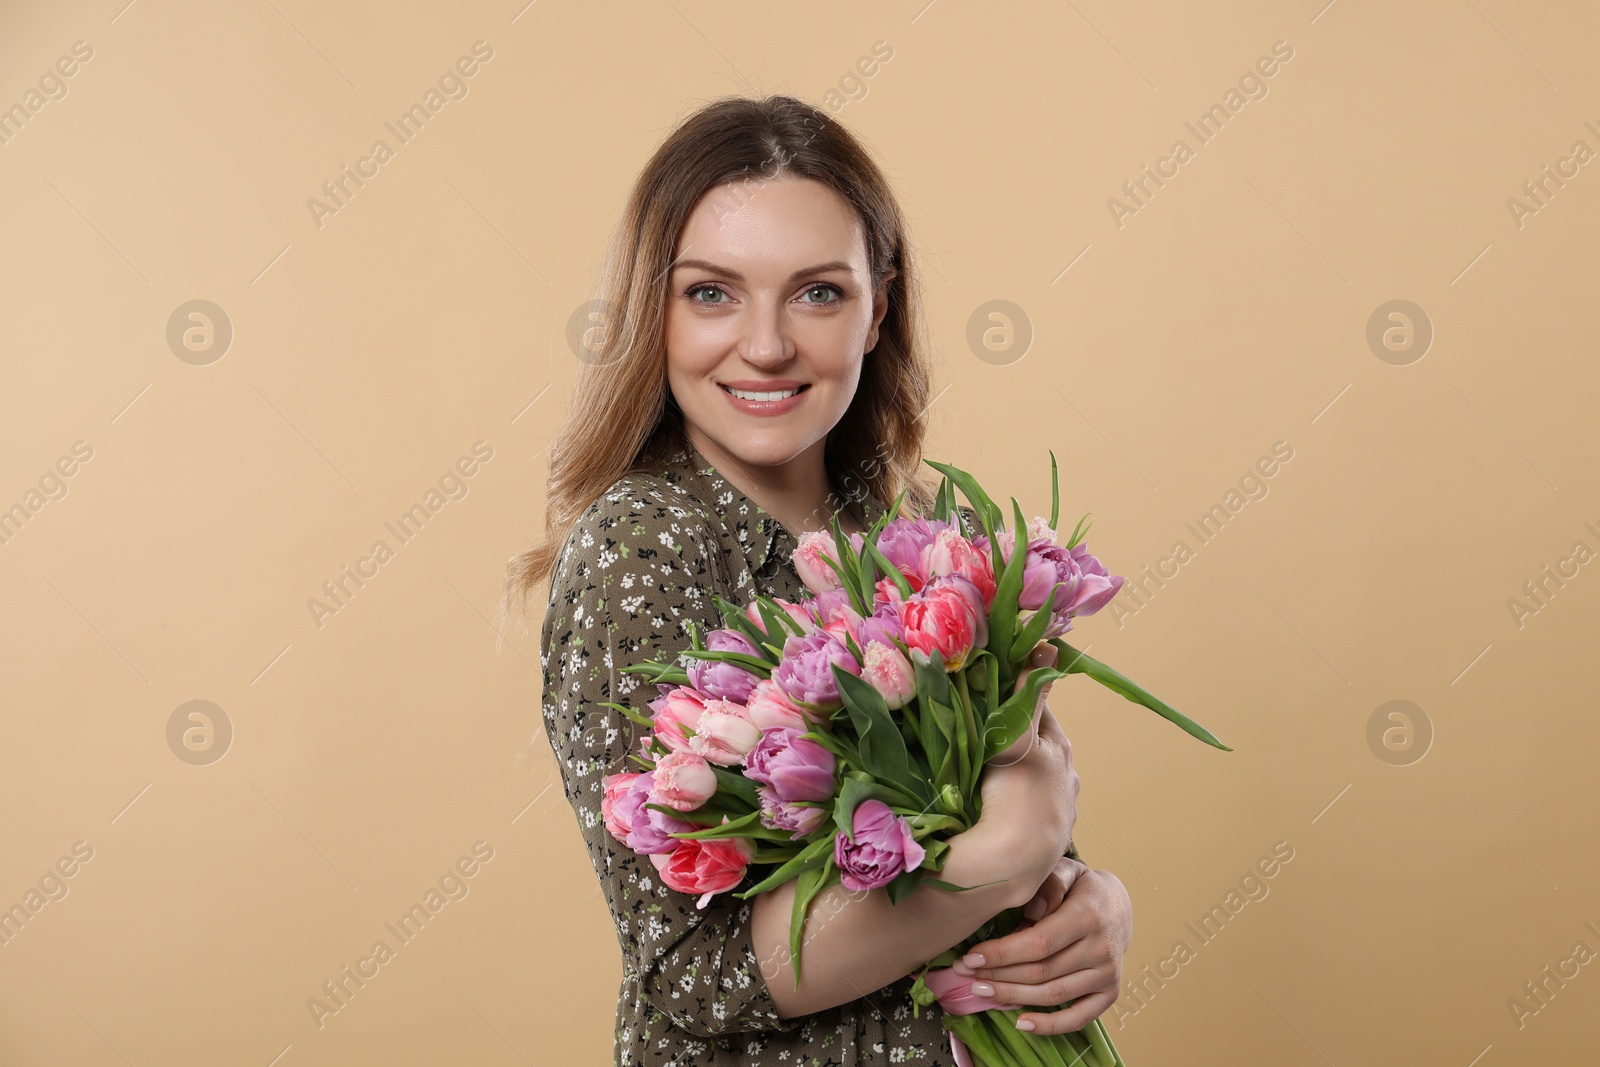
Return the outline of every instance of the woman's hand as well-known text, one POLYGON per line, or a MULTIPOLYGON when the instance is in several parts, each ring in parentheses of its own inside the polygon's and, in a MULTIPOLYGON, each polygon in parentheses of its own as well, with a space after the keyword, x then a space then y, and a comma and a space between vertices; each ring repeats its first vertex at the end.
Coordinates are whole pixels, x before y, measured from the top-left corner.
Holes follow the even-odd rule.
POLYGON ((1010 935, 974 944, 964 959, 952 965, 957 973, 975 977, 973 992, 1005 1003, 1049 1005, 1074 1003, 1059 1011, 1022 1013, 1018 1021, 1032 1021, 1036 1035, 1076 1032, 1107 1010, 1119 995, 1123 958, 1132 936, 1132 903, 1124 886, 1115 875, 1063 856, 1023 910, 1026 917, 1010 935))
MULTIPOLYGON (((1082 784, 1072 762, 1071 745, 1053 714, 1044 714, 1043 696, 1035 715, 1035 728, 985 766, 979 788, 983 810, 978 823, 966 833, 988 845, 978 851, 996 859, 993 877, 1013 881, 1018 885, 1017 907, 1027 901, 1047 879, 1070 844, 1076 817, 1076 799, 1082 784)), ((1048 666, 1045 655, 1053 659, 1054 649, 1045 645, 1046 654, 1036 651, 1033 666, 1048 666)))
MULTIPOLYGON (((987 766, 1006 765, 1019 759, 1028 752, 1033 740, 1037 736, 1042 713, 1051 687, 1054 683, 1050 682, 1042 687, 1029 730, 988 762, 987 766)), ((1047 642, 1040 642, 1031 653, 1026 667, 1021 670, 1014 685, 1013 692, 1022 690, 1028 675, 1032 669, 1054 667, 1057 659, 1055 647, 1047 642)))

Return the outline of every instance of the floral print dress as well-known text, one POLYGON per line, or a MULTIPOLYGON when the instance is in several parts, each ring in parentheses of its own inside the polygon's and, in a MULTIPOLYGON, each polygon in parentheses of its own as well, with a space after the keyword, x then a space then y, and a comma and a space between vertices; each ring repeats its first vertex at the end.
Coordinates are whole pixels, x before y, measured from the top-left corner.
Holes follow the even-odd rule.
MULTIPOLYGON (((663 885, 653 864, 611 837, 601 818, 604 776, 639 767, 629 761, 646 730, 603 702, 624 703, 647 717, 655 688, 622 668, 648 659, 667 659, 688 646, 691 621, 705 633, 724 624, 711 595, 742 603, 762 594, 797 601, 809 595, 791 562, 795 537, 691 448, 654 471, 623 476, 579 518, 556 565, 541 633, 544 725, 571 805, 616 928, 623 972, 616 1017, 614 1063, 623 1067, 697 1067, 738 1064, 754 1067, 852 1067, 905 1063, 944 1067, 954 1063, 937 1003, 914 1017, 910 975, 836 1007, 785 1020, 777 1015, 751 936, 752 902, 722 892, 700 910, 694 897, 663 885)), ((852 502, 863 527, 871 527, 887 506, 865 494, 852 502)))

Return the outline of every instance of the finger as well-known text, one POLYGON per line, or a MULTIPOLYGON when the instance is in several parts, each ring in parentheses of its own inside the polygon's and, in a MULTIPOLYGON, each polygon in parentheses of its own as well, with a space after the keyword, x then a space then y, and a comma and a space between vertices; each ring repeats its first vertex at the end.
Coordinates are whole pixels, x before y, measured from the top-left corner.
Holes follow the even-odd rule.
MULTIPOLYGON (((1042 986, 1051 981, 1080 970, 1102 968, 1111 963, 1099 939, 1087 935, 1091 932, 1085 924, 1063 924, 1047 935, 1051 944, 1061 944, 1059 948, 1036 959, 1016 962, 1003 966, 977 968, 972 977, 974 981, 990 982, 1002 986, 1009 984, 1019 988, 1042 986)), ((1011 1002, 1044 1004, 1062 1001, 1018 999, 1011 1002)), ((1051 924, 1052 915, 1035 927, 1051 924)))
MULTIPOLYGON (((1115 993, 1111 991, 1095 991, 1082 996, 1068 1007, 1052 1012, 1025 1012, 1019 1015, 1018 1022, 1031 1021, 1034 1025, 1033 1034, 1048 1035, 1069 1033, 1081 1030, 1107 1010, 1115 999, 1115 993)), ((1014 1001, 1010 1003, 1027 1003, 1024 1001, 1014 1001)))
POLYGON ((1056 910, 1067 896, 1082 870, 1087 870, 1087 865, 1076 862, 1067 857, 1062 857, 1054 870, 1023 909, 1025 918, 1036 922, 1056 910))
POLYGON ((1012 1004, 1048 1006, 1065 1005, 1073 1000, 1104 989, 1108 983, 1105 967, 1082 962, 1082 953, 1072 953, 1068 950, 1036 965, 1034 976, 1020 980, 974 977, 972 991, 976 994, 1012 1004))
POLYGON ((1047 736, 1066 749, 1070 750, 1070 742, 1054 712, 1041 718, 1040 727, 1041 736, 1047 736))
POLYGON ((1054 877, 1047 880, 1021 910, 1025 921, 1037 922, 1055 910, 1064 897, 1064 893, 1059 892, 1056 881, 1054 877))
MULTIPOLYGON (((1065 904, 1040 920, 1018 928, 1003 936, 979 942, 970 947, 962 959, 979 978, 1006 977, 1001 971, 1006 967, 1036 965, 1067 948, 1090 932, 1094 924, 1093 909, 1065 904)), ((1036 972, 1011 971, 1010 980, 1037 981, 1049 976, 1036 972)))

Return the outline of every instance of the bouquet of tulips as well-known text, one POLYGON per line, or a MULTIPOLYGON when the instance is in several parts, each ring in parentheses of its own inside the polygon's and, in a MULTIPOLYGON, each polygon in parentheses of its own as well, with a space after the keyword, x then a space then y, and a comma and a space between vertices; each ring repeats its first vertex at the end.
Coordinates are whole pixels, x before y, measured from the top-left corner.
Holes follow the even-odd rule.
MULTIPOLYGON (((666 886, 699 897, 699 908, 754 873, 758 881, 735 896, 747 898, 796 880, 790 949, 799 981, 801 935, 811 900, 836 881, 852 892, 884 887, 894 903, 922 884, 953 892, 968 889, 925 874, 943 869, 949 838, 972 827, 981 815, 980 783, 985 764, 1030 730, 1043 686, 1068 674, 1084 674, 1217 748, 1231 750, 1202 727, 1118 673, 1061 640, 1075 617, 1092 615, 1110 601, 1122 585, 1082 544, 1087 515, 1064 545, 1055 535, 1060 490, 1052 453, 1052 515, 1027 522, 1014 497, 1009 529, 999 508, 967 472, 928 460, 943 475, 930 516, 901 516, 904 493, 865 535, 813 532, 801 535, 793 562, 813 596, 797 604, 764 596, 744 606, 715 598, 727 626, 692 639, 677 661, 629 665, 660 688, 649 718, 623 704, 608 704, 650 729, 633 759, 645 769, 606 776, 602 812, 609 833, 636 853, 649 855, 666 886), (1043 640, 1055 645, 1057 666, 1030 670, 1017 686, 1032 650, 1043 640), (973 529, 956 501, 959 488, 982 529, 973 529)), ((1013 1026, 1021 1007, 973 995, 971 981, 948 967, 973 943, 1010 932, 1025 918, 1009 908, 960 945, 927 962, 911 989, 918 1008, 940 1002, 957 1061, 990 1067, 1123 1064, 1099 1018, 1075 1034, 1034 1036, 1013 1026)))

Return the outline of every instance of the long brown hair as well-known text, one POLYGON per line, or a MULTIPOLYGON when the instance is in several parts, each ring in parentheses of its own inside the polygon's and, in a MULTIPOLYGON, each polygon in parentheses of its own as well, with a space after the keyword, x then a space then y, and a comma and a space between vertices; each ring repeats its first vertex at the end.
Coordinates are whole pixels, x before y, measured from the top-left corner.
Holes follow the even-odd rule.
POLYGON ((693 209, 706 193, 725 184, 731 210, 766 181, 789 177, 813 179, 829 187, 854 208, 864 224, 872 283, 887 285, 887 310, 851 404, 826 439, 825 462, 836 485, 849 497, 865 491, 887 503, 905 489, 911 502, 927 506, 933 493, 920 468, 931 377, 918 283, 901 213, 883 174, 854 136, 820 109, 788 95, 760 98, 724 97, 685 118, 657 149, 638 176, 603 261, 595 306, 601 321, 583 355, 567 417, 550 450, 544 541, 510 559, 500 610, 502 620, 551 574, 568 535, 585 510, 624 475, 648 470, 688 447, 683 418, 668 388, 664 334, 667 282, 678 238, 693 209))

